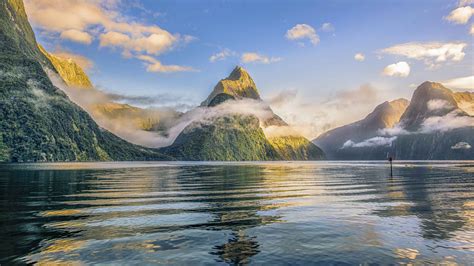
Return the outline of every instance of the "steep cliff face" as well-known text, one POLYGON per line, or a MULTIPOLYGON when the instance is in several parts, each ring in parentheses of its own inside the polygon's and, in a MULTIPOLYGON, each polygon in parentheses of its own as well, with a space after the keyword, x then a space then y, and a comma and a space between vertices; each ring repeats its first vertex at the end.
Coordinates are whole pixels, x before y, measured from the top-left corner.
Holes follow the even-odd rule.
POLYGON ((467 113, 472 116, 474 116, 474 92, 456 92, 455 94, 454 92, 454 97, 458 105, 458 107, 467 113))
POLYGON ((218 83, 209 97, 202 103, 200 108, 207 108, 208 113, 218 113, 203 121, 199 121, 189 124, 179 135, 172 145, 163 149, 163 152, 184 160, 316 160, 325 158, 321 149, 305 138, 297 134, 278 136, 265 136, 266 127, 288 127, 287 123, 274 113, 261 99, 255 84, 249 74, 242 67, 236 67, 229 76, 218 83), (224 111, 221 115, 223 103, 233 103, 233 108, 238 107, 235 113, 224 111), (257 112, 265 113, 265 117, 257 117, 257 112), (255 107, 260 110, 241 110, 255 107), (253 104, 248 106, 249 101, 253 104))
POLYGON ((0 140, 0 153, 3 161, 21 162, 32 161, 78 161, 101 160, 137 160, 170 158, 160 154, 156 151, 133 145, 98 127, 88 114, 68 99, 66 95, 52 84, 43 68, 54 69, 53 64, 39 51, 34 34, 27 20, 22 1, 16 0, 0 1, 0 140))
POLYGON ((91 89, 93 86, 87 75, 79 65, 71 58, 67 58, 49 53, 39 44, 39 50, 47 57, 54 67, 54 68, 68 86, 86 89, 91 89))

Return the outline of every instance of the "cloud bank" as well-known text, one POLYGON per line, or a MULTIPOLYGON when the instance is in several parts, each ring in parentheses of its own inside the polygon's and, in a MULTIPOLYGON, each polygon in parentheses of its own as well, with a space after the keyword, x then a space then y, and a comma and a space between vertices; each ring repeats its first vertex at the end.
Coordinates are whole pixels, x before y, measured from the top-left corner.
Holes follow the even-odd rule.
POLYGON ((443 81, 439 82, 441 83, 445 86, 452 89, 463 90, 474 90, 474 75, 470 75, 472 76, 461 77, 443 81))
POLYGON ((363 141, 361 142, 356 143, 351 140, 347 140, 340 149, 353 148, 371 147, 382 146, 391 146, 392 144, 397 138, 396 136, 392 137, 381 137, 377 136, 363 141))
POLYGON ((468 44, 461 42, 444 42, 446 43, 438 42, 411 42, 396 45, 383 49, 378 53, 388 54, 406 57, 412 59, 423 61, 429 68, 436 68, 447 62, 458 62, 464 59, 465 54, 464 51, 468 44))
MULTIPOLYGON (((91 44, 95 39, 99 39, 99 46, 117 49, 121 50, 123 55, 129 58, 135 58, 142 59, 141 55, 156 56, 169 51, 175 46, 192 41, 192 37, 187 35, 173 34, 155 25, 146 25, 122 14, 121 8, 132 8, 121 1, 99 0, 90 1, 70 0, 25 0, 26 11, 34 26, 47 33, 60 36, 59 38, 87 45, 91 44)), ((172 66, 168 67, 155 63, 149 72, 165 72, 190 71, 189 67, 172 66)))

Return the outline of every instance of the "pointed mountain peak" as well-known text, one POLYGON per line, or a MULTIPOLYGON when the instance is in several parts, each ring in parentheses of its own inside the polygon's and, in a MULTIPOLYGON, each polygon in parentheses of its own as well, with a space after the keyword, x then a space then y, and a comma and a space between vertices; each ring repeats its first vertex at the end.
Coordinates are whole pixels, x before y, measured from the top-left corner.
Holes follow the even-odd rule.
POLYGON ((250 76, 246 70, 242 67, 240 66, 236 66, 227 78, 229 80, 237 80, 246 78, 250 78, 250 76))
POLYGON ((239 99, 248 98, 257 100, 261 100, 259 93, 253 80, 250 76, 246 70, 239 66, 236 66, 227 78, 220 80, 214 88, 213 92, 209 96, 200 106, 213 106, 223 102, 224 101, 230 99, 239 99))

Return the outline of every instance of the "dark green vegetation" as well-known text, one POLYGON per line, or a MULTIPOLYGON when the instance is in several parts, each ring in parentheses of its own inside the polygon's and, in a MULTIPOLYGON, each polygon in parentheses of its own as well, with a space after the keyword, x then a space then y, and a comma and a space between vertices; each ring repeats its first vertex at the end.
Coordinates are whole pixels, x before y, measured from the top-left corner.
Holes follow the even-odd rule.
POLYGON ((463 102, 472 101, 472 93, 467 92, 461 93, 455 93, 438 83, 430 82, 424 82, 415 91, 409 105, 392 105, 388 103, 381 104, 363 120, 338 128, 328 131, 313 141, 324 149, 329 159, 342 160, 385 160, 387 155, 404 160, 463 160, 474 159, 474 142, 474 118, 461 108, 463 102), (350 140, 356 143, 362 142, 374 137, 394 138, 391 145, 371 145, 363 147, 342 147, 345 142, 350 140), (402 128, 403 132, 395 132, 391 135, 380 135, 380 129, 391 128, 395 126, 402 128), (426 123, 427 119, 435 122, 429 127, 426 123), (440 104, 439 108, 429 107, 434 103, 440 104), (468 145, 459 145, 463 143, 468 145))
MULTIPOLYGON (((281 118, 274 114, 268 105, 265 110, 274 115, 262 122, 255 115, 236 115, 222 114, 202 122, 196 121, 187 126, 179 135, 172 145, 162 149, 163 152, 181 160, 209 160, 232 161, 281 160, 315 160, 324 159, 323 151, 304 137, 298 136, 266 137, 262 126, 288 126, 281 118)), ((218 83, 211 94, 202 105, 208 108, 218 108, 217 106, 227 101, 235 101, 235 104, 239 104, 239 100, 246 99, 251 99, 263 104, 254 82, 247 72, 240 67, 236 67, 229 76, 218 83)))
POLYGON ((54 69, 46 57, 39 51, 34 34, 28 22, 24 8, 21 0, 9 0, 0 2, 0 160, 15 162, 40 161, 79 161, 102 160, 126 160, 169 159, 156 151, 131 144, 104 130, 100 129, 87 113, 68 99, 66 95, 52 84, 44 68, 54 69))
POLYGON ((252 160, 256 161, 263 160, 271 160, 279 157, 269 142, 265 137, 263 130, 259 127, 259 121, 256 117, 252 116, 233 115, 233 116, 218 117, 213 119, 212 123, 205 123, 194 122, 185 129, 177 138, 172 146, 164 148, 163 151, 174 156, 178 159, 183 160, 216 160, 229 161, 252 160))

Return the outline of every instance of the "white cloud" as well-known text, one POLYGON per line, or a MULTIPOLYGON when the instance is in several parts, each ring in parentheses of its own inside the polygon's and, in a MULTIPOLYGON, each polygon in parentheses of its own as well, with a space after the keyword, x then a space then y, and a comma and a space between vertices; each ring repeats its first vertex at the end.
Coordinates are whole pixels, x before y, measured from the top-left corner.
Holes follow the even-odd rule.
POLYGON ((391 146, 392 144, 397 138, 396 136, 392 137, 382 137, 378 136, 356 143, 351 140, 347 140, 343 145, 341 148, 342 149, 353 147, 354 148, 368 147, 383 146, 391 146))
POLYGON ((86 44, 91 44, 93 39, 93 38, 89 33, 78 30, 73 29, 69 29, 62 32, 61 31, 60 38, 65 39, 67 39, 76 42, 86 44))
POLYGON ((402 77, 406 77, 409 75, 410 71, 410 67, 408 63, 403 61, 393 64, 391 64, 385 67, 383 71, 383 75, 389 76, 402 77))
POLYGON ((325 23, 323 23, 322 27, 321 25, 321 30, 325 32, 330 32, 335 31, 335 29, 333 25, 331 23, 327 22, 325 23))
POLYGON ((403 125, 402 125, 399 123, 394 126, 395 127, 389 128, 378 129, 378 134, 385 136, 391 136, 408 135, 412 133, 403 128, 403 125))
POLYGON ((466 24, 474 13, 474 8, 473 8, 469 6, 462 6, 464 7, 459 7, 453 10, 449 15, 445 17, 445 19, 455 24, 466 24))
POLYGON ((433 116, 428 118, 424 120, 422 124, 422 128, 420 129, 420 133, 429 133, 437 131, 444 132, 459 128, 468 127, 474 127, 474 117, 470 116, 458 115, 458 111, 453 111, 444 116, 433 116))
POLYGON ((445 86, 452 89, 464 90, 466 89, 470 90, 474 90, 474 75, 470 75, 472 76, 461 77, 443 81, 441 83, 445 86))
POLYGON ((145 62, 147 72, 154 72, 167 73, 178 72, 182 72, 197 71, 193 68, 188 66, 170 65, 164 65, 158 60, 157 59, 150 56, 144 55, 140 55, 136 57, 145 62))
POLYGON ((316 97, 303 91, 292 88, 271 93, 265 100, 271 105, 272 109, 296 130, 309 139, 313 139, 322 133, 333 128, 354 122, 365 117, 368 113, 372 111, 377 104, 391 98, 399 97, 399 92, 386 88, 381 85, 376 88, 368 83, 356 88, 345 90, 341 90, 336 87, 331 87, 332 91, 324 96, 316 97))
POLYGON ((287 31, 286 35, 285 35, 287 39, 292 40, 297 40, 308 39, 313 45, 317 45, 319 42, 319 37, 317 34, 315 29, 309 25, 305 24, 298 24, 294 26, 294 27, 287 31))
POLYGON ((361 53, 357 53, 354 55, 354 59, 357 61, 361 62, 365 60, 365 55, 361 53))
POLYGON ((425 61, 423 62, 431 68, 438 67, 441 63, 450 61, 455 62, 462 61, 465 55, 463 50, 468 44, 461 42, 448 42, 444 43, 438 42, 428 42, 424 43, 414 42, 399 44, 384 49, 379 52, 380 53, 390 54, 399 56, 403 56, 412 59, 425 61))
POLYGON ((439 99, 434 99, 427 102, 427 104, 428 110, 432 111, 439 110, 452 109, 453 107, 448 101, 439 99))
POLYGON ((268 64, 276 62, 281 61, 281 58, 279 57, 267 57, 267 56, 256 53, 250 52, 245 52, 247 53, 243 53, 241 57, 241 61, 244 63, 257 63, 268 64))
POLYGON ((450 148, 456 150, 461 149, 471 149, 471 145, 469 143, 465 142, 459 142, 457 143, 450 148))
POLYGON ((474 35, 474 24, 471 24, 470 30, 469 33, 470 35, 474 35))
POLYGON ((236 54, 237 53, 228 49, 225 49, 215 54, 211 55, 211 56, 209 59, 210 62, 222 61, 231 56, 235 56, 236 54))

